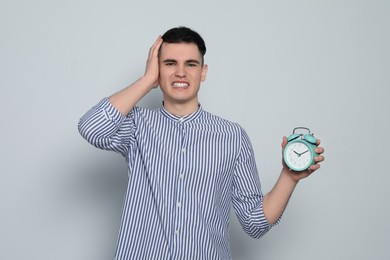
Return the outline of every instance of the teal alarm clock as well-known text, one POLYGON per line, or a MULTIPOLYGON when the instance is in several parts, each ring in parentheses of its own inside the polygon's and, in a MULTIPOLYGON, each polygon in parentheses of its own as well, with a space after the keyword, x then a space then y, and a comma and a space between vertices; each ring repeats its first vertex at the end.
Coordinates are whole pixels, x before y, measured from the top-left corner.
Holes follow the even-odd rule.
POLYGON ((283 151, 283 157, 284 161, 288 167, 292 170, 297 171, 303 171, 309 168, 313 164, 315 163, 314 159, 317 155, 315 149, 317 146, 317 139, 311 133, 309 128, 303 127, 294 128, 293 133, 289 136, 287 140, 288 142, 283 151), (303 130, 309 132, 305 134, 301 133, 295 133, 299 130, 303 130))

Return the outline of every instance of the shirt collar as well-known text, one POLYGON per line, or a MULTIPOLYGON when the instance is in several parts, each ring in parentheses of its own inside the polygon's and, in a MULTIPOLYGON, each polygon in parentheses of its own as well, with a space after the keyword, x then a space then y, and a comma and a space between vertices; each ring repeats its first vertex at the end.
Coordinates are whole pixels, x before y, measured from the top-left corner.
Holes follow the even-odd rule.
POLYGON ((163 105, 161 106, 160 110, 163 115, 168 118, 176 122, 180 123, 184 123, 192 121, 199 117, 203 112, 203 109, 201 105, 199 103, 198 106, 198 110, 188 115, 183 116, 179 116, 172 114, 165 109, 163 105))

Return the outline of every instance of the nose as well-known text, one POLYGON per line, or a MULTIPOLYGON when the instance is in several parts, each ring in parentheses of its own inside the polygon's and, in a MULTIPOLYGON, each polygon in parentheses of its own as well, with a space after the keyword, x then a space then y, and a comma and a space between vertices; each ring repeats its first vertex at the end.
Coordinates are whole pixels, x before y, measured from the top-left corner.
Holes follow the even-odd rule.
POLYGON ((177 77, 185 77, 186 75, 186 70, 184 66, 177 66, 176 72, 175 73, 177 77))

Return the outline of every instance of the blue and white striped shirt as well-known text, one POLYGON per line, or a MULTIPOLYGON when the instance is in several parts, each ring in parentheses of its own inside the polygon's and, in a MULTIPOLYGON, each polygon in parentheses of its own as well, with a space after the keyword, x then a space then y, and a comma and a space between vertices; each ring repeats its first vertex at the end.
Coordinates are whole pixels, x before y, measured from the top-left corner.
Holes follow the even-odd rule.
POLYGON ((126 158, 128 165, 128 183, 115 258, 119 260, 130 259, 231 259, 229 235, 230 211, 232 205, 245 232, 258 239, 272 227, 265 217, 262 206, 263 198, 260 187, 260 182, 250 141, 244 130, 238 125, 206 112, 200 107, 195 113, 182 117, 175 116, 167 112, 163 106, 153 110, 136 107, 125 117, 105 98, 85 114, 79 122, 79 131, 87 141, 99 148, 118 152, 126 158))

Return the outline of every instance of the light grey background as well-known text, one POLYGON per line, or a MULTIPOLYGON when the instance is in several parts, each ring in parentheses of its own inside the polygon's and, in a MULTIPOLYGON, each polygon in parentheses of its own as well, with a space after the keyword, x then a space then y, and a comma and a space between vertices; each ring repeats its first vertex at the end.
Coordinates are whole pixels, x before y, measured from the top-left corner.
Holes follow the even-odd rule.
MULTIPOLYGON (((1 110, 0 219, 0 259, 44 259, 101 260, 113 257, 127 178, 125 162, 120 155, 98 150, 86 143, 79 135, 76 128, 79 117, 102 98, 126 86, 143 74, 148 50, 158 35, 175 26, 184 25, 195 29, 205 38, 208 49, 206 60, 209 66, 208 78, 201 88, 200 100, 206 110, 241 124, 247 131, 253 143, 264 193, 272 189, 281 168, 281 138, 297 126, 307 126, 321 139, 326 151, 326 161, 318 172, 298 185, 281 223, 259 241, 246 236, 233 216, 231 239, 234 259, 311 259, 390 259, 388 236, 390 232, 389 177, 389 153, 390 21, 390 1, 339 1, 222 1, 168 1, 0 0, 0 62, 1 110)), ((159 90, 153 90, 139 105, 151 107, 158 106, 161 98, 159 90)))

